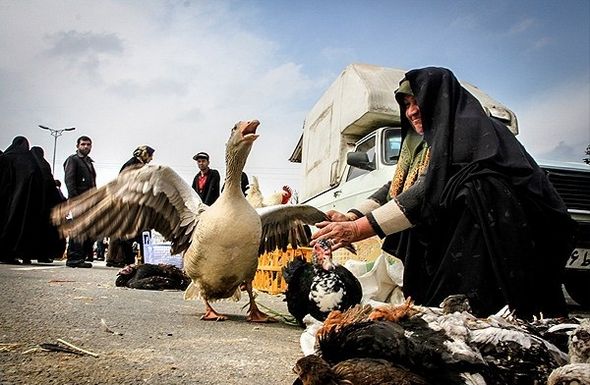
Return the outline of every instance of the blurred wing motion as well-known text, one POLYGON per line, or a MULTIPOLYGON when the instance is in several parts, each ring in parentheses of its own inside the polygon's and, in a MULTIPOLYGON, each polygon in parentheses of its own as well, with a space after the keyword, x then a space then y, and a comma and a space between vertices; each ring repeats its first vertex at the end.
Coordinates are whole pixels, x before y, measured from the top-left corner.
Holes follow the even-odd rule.
POLYGON ((98 239, 106 236, 125 239, 132 237, 144 229, 154 229, 172 242, 172 253, 177 254, 187 249, 191 241, 191 236, 202 212, 208 207, 202 203, 199 197, 181 177, 170 168, 165 166, 146 165, 142 168, 123 171, 115 180, 98 189, 93 189, 58 206, 52 211, 52 221, 57 225, 62 236, 80 239, 98 239), (71 220, 65 219, 68 214, 72 216, 71 220))
POLYGON ((323 212, 312 206, 306 205, 276 205, 256 209, 260 216, 262 225, 262 232, 260 248, 260 254, 272 251, 278 248, 285 252, 290 244, 294 249, 300 246, 308 246, 311 238, 311 231, 308 225, 312 225, 322 221, 329 220, 323 212))

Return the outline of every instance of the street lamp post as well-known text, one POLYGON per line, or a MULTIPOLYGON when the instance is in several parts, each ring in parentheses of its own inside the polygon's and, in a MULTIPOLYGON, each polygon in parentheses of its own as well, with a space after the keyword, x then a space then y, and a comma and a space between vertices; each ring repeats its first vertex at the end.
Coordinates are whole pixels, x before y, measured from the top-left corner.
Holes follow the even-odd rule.
POLYGON ((58 129, 54 129, 41 125, 39 125, 40 128, 46 130, 50 131, 50 133, 54 138, 53 156, 52 165, 52 172, 54 175, 55 171, 55 161, 57 142, 57 138, 62 135, 64 131, 71 131, 75 130, 75 127, 66 128, 58 129))

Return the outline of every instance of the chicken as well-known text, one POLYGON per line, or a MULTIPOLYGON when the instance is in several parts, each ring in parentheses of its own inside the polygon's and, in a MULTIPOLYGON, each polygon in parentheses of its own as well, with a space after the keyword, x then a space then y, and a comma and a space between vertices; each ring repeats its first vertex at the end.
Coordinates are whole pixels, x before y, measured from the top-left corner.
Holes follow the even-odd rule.
POLYGON ((397 367, 390 362, 381 359, 363 358, 355 358, 346 360, 338 363, 332 367, 320 357, 313 355, 300 358, 295 365, 294 370, 298 377, 294 384, 311 385, 418 385, 428 385, 429 383, 421 377, 402 368, 397 367))
POLYGON ((151 290, 185 290, 188 286, 190 282, 190 278, 184 274, 182 270, 173 265, 165 264, 142 264, 140 265, 128 265, 121 269, 118 273, 115 283, 116 287, 127 287, 136 289, 151 290))
POLYGON ((590 363, 571 363, 555 369, 550 375, 547 382, 547 385, 586 385, 590 384, 590 363))
POLYGON ((226 145, 226 179, 225 188, 215 203, 209 207, 202 202, 194 190, 169 167, 146 165, 142 168, 123 171, 115 180, 100 188, 91 190, 55 208, 51 216, 63 236, 80 239, 97 239, 103 237, 129 238, 142 229, 153 228, 172 243, 171 254, 183 253, 185 271, 192 281, 185 293, 185 299, 203 298, 206 310, 202 320, 225 320, 225 316, 218 314, 211 306, 209 302, 227 298, 239 298, 240 288, 244 287, 250 297, 247 321, 268 322, 269 317, 258 309, 254 299, 252 283, 257 267, 259 254, 277 248, 285 250, 289 244, 295 248, 310 241, 303 227, 326 219, 327 215, 313 207, 302 205, 283 205, 263 208, 256 211, 246 200, 240 188, 241 174, 253 144, 258 137, 256 133, 260 121, 239 121, 232 129, 226 145), (69 221, 65 218, 70 212, 73 219, 69 221))
POLYGON ((569 359, 570 363, 561 367, 554 369, 547 382, 548 385, 575 385, 590 384, 590 320, 586 319, 580 323, 576 329, 572 331, 569 337, 568 350, 569 359))
POLYGON ((265 197, 262 193, 259 186, 257 177, 252 175, 252 180, 246 193, 246 198, 251 205, 255 208, 258 208, 288 203, 292 195, 292 189, 288 186, 283 186, 282 191, 275 192, 270 195, 265 197))
POLYGON ((301 258, 291 261, 283 270, 283 275, 288 286, 284 296, 289 312, 293 315, 299 324, 304 327, 303 318, 308 314, 318 320, 323 321, 332 310, 345 310, 361 302, 362 294, 362 288, 356 277, 344 267, 336 264, 332 261, 332 254, 329 242, 321 240, 315 244, 313 254, 313 263, 309 263, 301 258))
POLYGON ((497 317, 477 318, 465 311, 446 313, 441 309, 425 308, 407 302, 400 306, 385 306, 375 309, 368 306, 353 308, 345 312, 332 312, 324 323, 324 327, 318 331, 316 345, 318 354, 331 365, 353 358, 380 358, 404 367, 433 383, 442 384, 485 384, 489 385, 512 384, 540 384, 545 382, 551 370, 567 362, 565 354, 552 344, 509 321, 497 317))
POLYGON ((590 319, 585 319, 580 324, 572 333, 570 336, 568 345, 570 361, 572 363, 583 363, 590 364, 590 319))

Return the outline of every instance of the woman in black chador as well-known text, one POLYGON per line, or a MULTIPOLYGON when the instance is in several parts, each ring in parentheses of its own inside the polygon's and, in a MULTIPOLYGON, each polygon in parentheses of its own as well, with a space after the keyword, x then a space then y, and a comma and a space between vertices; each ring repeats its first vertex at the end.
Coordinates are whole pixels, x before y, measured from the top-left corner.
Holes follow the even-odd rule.
POLYGON ((19 259, 28 264, 33 259, 37 259, 41 262, 51 262, 53 258, 61 255, 65 246, 49 219, 49 212, 59 201, 49 166, 43 158, 41 149, 37 147, 29 150, 29 142, 25 137, 17 136, 12 143, 0 157, 0 261, 7 263, 20 263, 19 259))
POLYGON ((412 228, 412 236, 404 242, 384 242, 384 248, 404 260, 404 293, 418 304, 436 306, 447 296, 453 294, 467 294, 475 314, 486 316, 507 304, 521 317, 530 317, 541 312, 546 316, 566 315, 565 301, 561 288, 562 276, 566 260, 573 246, 572 236, 575 223, 570 217, 563 202, 541 169, 505 125, 487 115, 476 98, 461 86, 451 71, 443 68, 424 68, 408 72, 399 87, 407 92, 397 94, 403 131, 413 130, 422 136, 430 148, 428 165, 413 186, 391 199, 378 202, 368 210, 351 210, 355 215, 328 213, 331 218, 342 222, 321 222, 314 239, 331 238, 335 248, 376 234, 384 237, 412 228))

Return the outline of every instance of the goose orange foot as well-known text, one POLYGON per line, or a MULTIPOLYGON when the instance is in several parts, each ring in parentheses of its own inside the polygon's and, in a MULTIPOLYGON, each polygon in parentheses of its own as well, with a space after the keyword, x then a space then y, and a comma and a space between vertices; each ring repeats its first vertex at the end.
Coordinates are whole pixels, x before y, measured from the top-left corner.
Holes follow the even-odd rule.
POLYGON ((206 311, 200 319, 202 320, 213 321, 224 321, 228 319, 227 317, 223 315, 218 313, 212 308, 208 302, 205 302, 206 306, 206 311))
POLYGON ((279 322, 274 318, 269 316, 261 311, 256 307, 255 308, 250 310, 246 319, 249 322, 268 323, 279 322))
POLYGON ((253 292, 252 281, 244 283, 249 296, 249 304, 248 315, 245 319, 249 322, 268 323, 277 322, 277 320, 271 317, 259 310, 256 304, 255 299, 253 292))

